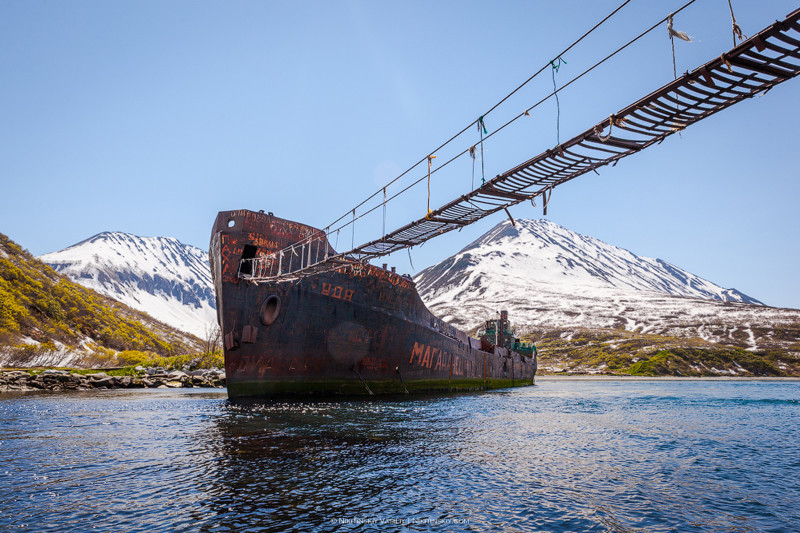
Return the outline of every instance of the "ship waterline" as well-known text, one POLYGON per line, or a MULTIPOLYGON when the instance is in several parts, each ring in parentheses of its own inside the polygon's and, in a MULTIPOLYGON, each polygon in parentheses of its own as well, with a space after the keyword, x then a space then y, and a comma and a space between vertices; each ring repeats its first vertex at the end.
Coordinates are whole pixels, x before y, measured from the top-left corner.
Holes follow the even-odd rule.
MULTIPOLYGON (((240 210, 219 212, 211 234, 210 260, 216 293, 218 318, 222 330, 228 391, 230 398, 293 395, 361 395, 491 389, 533 384, 536 368, 536 356, 523 355, 505 347, 510 338, 495 338, 496 344, 473 338, 435 317, 424 305, 410 277, 371 265, 349 261, 335 270, 288 278, 257 280, 248 275, 249 260, 281 250, 320 231, 314 228, 257 211, 240 210)), ((326 239, 323 247, 334 253, 326 239)))

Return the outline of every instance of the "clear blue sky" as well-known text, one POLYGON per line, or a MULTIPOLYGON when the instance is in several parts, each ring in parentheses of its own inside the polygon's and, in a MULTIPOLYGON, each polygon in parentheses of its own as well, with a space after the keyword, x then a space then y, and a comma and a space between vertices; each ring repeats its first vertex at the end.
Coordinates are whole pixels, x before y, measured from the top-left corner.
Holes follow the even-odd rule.
MULTIPOLYGON (((2 182, 0 230, 36 255, 64 248, 102 231, 115 230, 146 236, 169 236, 205 248, 216 211, 242 208, 271 210, 278 216, 324 227, 481 114, 623 1, 617 0, 542 2, 345 2, 69 1, 4 0, 0 5, 0 178, 2 182)), ((771 305, 799 308, 800 179, 797 164, 800 80, 790 80, 765 95, 737 105, 616 166, 560 186, 554 191, 548 218, 568 228, 650 257, 659 257, 721 285, 736 288, 771 305)), ((672 58, 664 24, 635 47, 561 93, 561 138, 565 140, 672 79, 672 58)), ((561 84, 683 3, 676 1, 633 0, 606 26, 568 55, 556 81, 561 84)), ((699 0, 675 19, 675 27, 692 35, 693 43, 676 42, 678 71, 690 70, 731 48, 731 24, 727 0, 699 0)), ((556 144, 556 102, 550 101, 485 145, 487 176, 493 176, 556 144)), ((499 215, 411 251, 416 271, 454 253, 503 219, 499 215)), ((751 35, 799 6, 795 1, 732 2, 745 34, 751 35)), ((485 120, 490 131, 553 89, 548 70, 485 120)), ((432 206, 441 205, 469 189, 471 163, 464 158, 435 177, 432 206)), ((421 189, 389 207, 387 229, 425 214, 425 192, 421 189)), ((357 224, 355 241, 372 239, 382 223, 380 216, 357 224)), ((539 218, 542 211, 526 203, 511 210, 516 218, 539 218)), ((410 272, 406 253, 387 260, 410 272)), ((478 140, 472 129, 457 146, 460 150, 478 140)), ((340 234, 340 249, 348 248, 352 235, 340 234)))

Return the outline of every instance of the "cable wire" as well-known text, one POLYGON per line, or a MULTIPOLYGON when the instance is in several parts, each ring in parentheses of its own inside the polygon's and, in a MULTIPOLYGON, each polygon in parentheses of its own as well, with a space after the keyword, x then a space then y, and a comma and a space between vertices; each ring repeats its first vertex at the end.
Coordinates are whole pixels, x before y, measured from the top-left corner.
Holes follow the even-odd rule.
MULTIPOLYGON (((534 109, 574 83, 631 45, 651 32, 665 21, 692 5, 696 0, 690 0, 678 9, 660 20, 591 66, 559 88, 555 90, 481 139, 486 141, 534 109)), ((387 199, 361 214, 356 216, 356 210, 374 197, 382 192, 384 188, 378 189, 379 190, 325 228, 329 229, 350 214, 354 217, 337 228, 325 232, 326 236, 336 230, 338 242, 338 231, 343 229, 375 211, 380 207, 400 196, 426 179, 430 179, 427 173, 418 179, 387 199)), ((455 155, 438 167, 430 171, 431 176, 465 154, 469 153, 470 147, 455 155)), ((549 61, 546 66, 542 68, 506 97, 489 110, 493 110, 551 64, 549 61)), ((631 0, 628 0, 564 51, 569 50, 631 0)), ((437 151, 451 142, 470 127, 481 122, 485 115, 484 114, 439 147, 437 151)), ((412 170, 421 163, 429 160, 428 155, 416 164, 408 169, 384 187, 387 187, 412 170)), ((353 227, 351 248, 349 252, 337 253, 334 257, 344 257, 357 249, 354 245, 354 227, 353 227)), ((285 249, 293 248, 301 243, 297 243, 285 249)), ((553 61, 562 55, 559 54, 553 61)))
MULTIPOLYGON (((668 20, 668 16, 665 16, 647 29, 588 68, 555 91, 552 92, 487 135, 482 139, 486 141, 531 111, 571 85, 622 51, 654 30, 668 20)), ((427 173, 403 189, 390 197, 385 202, 389 202, 401 195, 428 178, 427 173)), ((431 175, 444 168, 460 157, 469 152, 469 147, 454 156, 435 169, 431 170, 431 175)), ((375 211, 382 204, 379 204, 374 207, 366 211, 357 217, 354 221, 346 223, 339 228, 343 228, 355 221, 375 211)), ((687 8, 698 0, 691 0, 671 14, 673 16, 687 8)), ((427 161, 427 157, 422 160, 427 161)))
MULTIPOLYGON (((540 74, 555 60, 568 52, 628 4, 632 0, 625 0, 625 1, 566 48, 543 66, 488 110, 481 115, 483 119, 540 74)), ((434 154, 449 144, 464 133, 470 128, 477 123, 479 119, 476 119, 446 141, 432 151, 428 152, 428 155, 434 154)), ((357 209, 376 197, 382 191, 379 189, 360 203, 327 226, 333 226, 350 214, 353 209, 357 209)), ((427 160, 427 156, 421 159, 399 175, 383 186, 388 187, 396 182, 415 168, 427 160)))

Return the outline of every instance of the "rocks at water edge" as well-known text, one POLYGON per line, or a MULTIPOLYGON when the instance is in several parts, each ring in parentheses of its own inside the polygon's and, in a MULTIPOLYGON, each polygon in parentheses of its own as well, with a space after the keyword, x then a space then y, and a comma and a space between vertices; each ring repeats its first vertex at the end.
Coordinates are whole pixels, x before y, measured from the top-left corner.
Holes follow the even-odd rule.
POLYGON ((11 371, 0 371, 0 392, 11 391, 50 390, 54 391, 129 388, 172 388, 195 387, 225 387, 225 371, 214 368, 190 371, 168 370, 159 367, 153 368, 136 367, 137 376, 110 376, 103 371, 84 375, 64 370, 49 369, 37 374, 19 370, 11 371))

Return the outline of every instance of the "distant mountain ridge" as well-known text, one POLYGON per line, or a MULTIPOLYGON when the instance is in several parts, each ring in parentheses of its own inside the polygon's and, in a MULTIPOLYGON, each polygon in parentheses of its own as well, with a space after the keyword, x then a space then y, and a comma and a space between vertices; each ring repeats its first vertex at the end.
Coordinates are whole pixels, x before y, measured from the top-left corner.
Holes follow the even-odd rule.
POLYGON ((439 317, 462 329, 474 328, 503 309, 507 309, 519 333, 535 333, 541 335, 558 329, 565 339, 577 336, 580 330, 614 330, 695 339, 753 350, 764 348, 786 349, 797 341, 776 330, 800 323, 800 311, 771 308, 735 289, 726 289, 663 260, 640 257, 627 250, 571 231, 547 220, 516 220, 516 226, 505 220, 456 254, 420 272, 414 279, 423 301, 439 317))
POLYGON ((171 237, 141 237, 121 232, 103 232, 60 251, 43 255, 39 259, 76 282, 146 313, 171 326, 204 338, 216 322, 215 298, 206 251, 190 245, 186 245, 171 237))
MULTIPOLYGON (((734 289, 726 289, 677 267, 661 259, 640 257, 622 248, 608 244, 595 238, 578 234, 548 220, 518 220, 515 225, 505 220, 452 257, 420 273, 416 278, 418 290, 432 298, 457 286, 462 286, 464 292, 473 289, 488 290, 489 286, 479 279, 485 276, 524 278, 534 283, 543 283, 576 289, 613 289, 655 292, 659 294, 764 305, 760 302, 734 289)), ((449 296, 458 297, 458 293, 449 296)))
MULTIPOLYGON (((634 341, 645 351, 654 346, 705 348, 714 344, 752 351, 779 350, 786 354, 800 353, 800 311, 774 309, 737 290, 724 288, 661 259, 639 257, 627 250, 569 230, 546 220, 518 220, 515 226, 506 220, 453 256, 421 272, 414 278, 420 295, 432 312, 460 329, 469 330, 506 308, 518 332, 543 341, 568 360, 576 345, 592 346, 589 337, 620 352, 634 341), (628 338, 623 344, 612 339, 628 338)), ((118 232, 105 232, 42 259, 72 279, 153 316, 159 320, 204 338, 216 324, 215 297, 205 251, 165 237, 140 237, 118 232)), ((626 351, 629 364, 640 356, 626 351)), ((789 371, 777 366, 775 372, 789 371)))
POLYGON ((141 312, 74 282, 55 272, 4 235, 0 234, 0 365, 23 366, 48 365, 90 367, 120 364, 116 354, 123 352, 136 357, 146 352, 161 356, 194 353, 201 348, 199 339, 170 327, 141 312))

